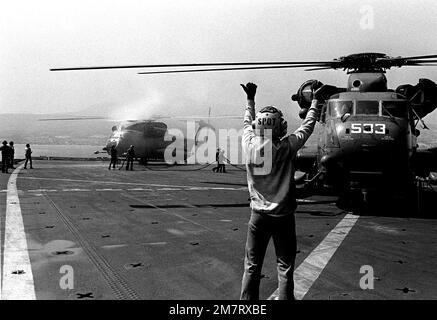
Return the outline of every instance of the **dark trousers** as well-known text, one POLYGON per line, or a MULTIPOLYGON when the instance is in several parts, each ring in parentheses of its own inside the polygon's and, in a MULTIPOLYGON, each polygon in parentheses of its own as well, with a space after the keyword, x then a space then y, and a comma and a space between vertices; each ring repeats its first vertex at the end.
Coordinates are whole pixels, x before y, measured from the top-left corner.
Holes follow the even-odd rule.
POLYGON ((11 155, 9 159, 9 168, 14 168, 14 155, 11 155))
POLYGON ((217 166, 212 169, 214 173, 215 172, 218 172, 220 168, 220 164, 218 163, 217 162, 217 166))
POLYGON ((26 157, 24 168, 26 168, 28 163, 29 161, 30 163, 30 168, 34 168, 32 166, 32 157, 26 157))
POLYGON ((244 270, 240 300, 259 300, 259 289, 262 267, 265 254, 271 236, 273 239, 277 261, 279 300, 294 300, 294 283, 293 276, 296 252, 297 247, 296 242, 295 219, 294 214, 289 214, 282 217, 273 217, 263 214, 252 212, 248 226, 247 238, 245 250, 244 270))
POLYGON ((126 162, 126 170, 129 170, 130 167, 130 170, 133 170, 133 158, 128 158, 126 162))
POLYGON ((2 173, 8 173, 8 159, 5 155, 5 157, 2 157, 2 173))
POLYGON ((111 167, 111 164, 114 169, 115 169, 117 162, 117 158, 111 158, 110 163, 108 169, 112 168, 111 167))

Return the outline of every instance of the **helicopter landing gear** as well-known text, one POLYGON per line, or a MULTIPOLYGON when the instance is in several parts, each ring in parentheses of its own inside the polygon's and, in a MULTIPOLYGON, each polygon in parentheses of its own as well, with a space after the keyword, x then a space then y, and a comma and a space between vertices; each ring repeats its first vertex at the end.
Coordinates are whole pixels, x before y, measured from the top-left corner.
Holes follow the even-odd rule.
POLYGON ((368 190, 366 189, 362 189, 361 192, 362 196, 362 200, 363 204, 367 204, 368 202, 368 190))
POLYGON ((321 189, 320 180, 321 182, 320 178, 323 174, 322 170, 317 172, 318 173, 312 174, 306 174, 304 178, 305 179, 302 187, 296 189, 298 197, 303 198, 309 197, 313 194, 315 190, 321 189))
POLYGON ((320 187, 320 183, 319 178, 323 173, 322 171, 318 171, 315 175, 310 178, 308 177, 307 181, 306 179, 305 182, 305 188, 307 188, 307 190, 312 190, 318 187, 320 187))

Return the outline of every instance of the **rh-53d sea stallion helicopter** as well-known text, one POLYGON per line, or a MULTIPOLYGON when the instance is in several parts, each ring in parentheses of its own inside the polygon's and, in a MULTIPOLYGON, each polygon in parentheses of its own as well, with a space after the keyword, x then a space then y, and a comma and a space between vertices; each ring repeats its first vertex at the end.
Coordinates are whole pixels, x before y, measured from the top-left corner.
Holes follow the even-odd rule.
MULTIPOLYGON (((348 71, 349 77, 346 89, 330 86, 318 120, 320 124, 315 148, 304 148, 297 154, 296 165, 298 169, 308 173, 306 183, 310 186, 320 185, 333 187, 343 195, 353 189, 362 190, 365 199, 368 192, 374 190, 405 195, 412 209, 417 209, 417 179, 427 179, 431 172, 437 170, 437 148, 419 149, 417 139, 421 132, 416 128, 419 122, 428 129, 422 118, 437 108, 437 85, 429 79, 420 79, 417 85, 404 84, 399 86, 394 90, 388 89, 384 70, 392 67, 433 65, 436 60, 429 60, 432 56, 401 58, 391 58, 379 53, 365 53, 346 56, 334 61, 331 65, 316 69, 341 68, 348 71)), ((297 93, 292 96, 292 100, 297 102, 301 108, 299 116, 304 119, 311 103, 313 91, 323 84, 316 80, 309 80, 302 84, 297 93)))
MULTIPOLYGON (((406 84, 398 87, 394 90, 387 87, 386 70, 393 67, 412 66, 437 66, 437 55, 401 57, 390 57, 381 53, 360 53, 341 57, 330 61, 246 62, 143 65, 113 66, 66 68, 50 69, 55 71, 129 68, 152 68, 151 71, 139 72, 139 74, 158 74, 223 71, 257 69, 297 68, 306 67, 308 71, 331 69, 341 69, 350 75, 346 87, 325 86, 327 94, 319 120, 317 144, 315 148, 303 148, 296 157, 296 169, 307 173, 305 182, 310 186, 324 185, 335 187, 340 193, 356 188, 362 190, 380 189, 398 191, 408 194, 408 198, 415 199, 416 191, 416 177, 427 178, 431 171, 437 171, 437 148, 418 150, 417 138, 421 132, 416 128, 419 122, 426 128, 422 118, 437 108, 437 86, 432 80, 420 79, 417 85, 406 84)), ((298 103, 301 109, 299 115, 303 119, 311 103, 313 92, 323 84, 315 79, 304 82, 292 99, 298 103)))
POLYGON ((112 127, 112 132, 103 150, 109 154, 112 146, 115 146, 118 154, 122 155, 131 145, 135 146, 136 157, 140 159, 140 163, 146 164, 148 160, 165 160, 165 154, 167 147, 171 146, 171 150, 177 148, 184 151, 183 159, 185 163, 192 153, 192 147, 205 142, 201 133, 202 129, 207 128, 215 131, 214 127, 210 122, 211 119, 235 119, 235 116, 210 116, 211 108, 207 117, 198 116, 180 117, 176 116, 172 117, 168 117, 154 116, 147 120, 135 120, 125 121, 112 127), (184 137, 183 139, 178 139, 168 131, 168 128, 181 130, 184 137), (187 126, 182 125, 184 121, 190 121, 193 126, 192 134, 187 133, 187 126))
MULTIPOLYGON (((166 116, 151 116, 146 119, 122 120, 99 116, 74 116, 58 118, 47 118, 39 119, 39 121, 73 121, 102 120, 115 121, 119 123, 112 126, 112 131, 103 148, 103 152, 110 155, 110 151, 113 145, 119 156, 123 156, 132 144, 135 150, 135 156, 141 164, 145 164, 150 160, 156 160, 160 161, 165 160, 165 154, 167 147, 171 146, 170 150, 174 152, 176 148, 183 153, 183 159, 176 163, 186 162, 189 157, 193 155, 192 147, 201 144, 205 142, 205 138, 202 133, 202 129, 206 128, 215 132, 216 129, 210 120, 218 119, 223 120, 241 119, 241 116, 231 116, 227 115, 217 116, 211 116, 211 109, 210 107, 208 116, 190 116, 184 117, 176 116, 172 117, 166 116), (169 132, 168 128, 180 130, 183 136, 178 139, 169 132), (190 121, 192 128, 191 132, 187 132, 187 121, 190 121)), ((99 150, 93 153, 97 154, 103 153, 99 150)))
MULTIPOLYGON (((135 152, 141 163, 147 163, 148 160, 153 159, 163 159, 165 149, 173 141, 165 138, 167 131, 167 124, 155 118, 141 121, 126 121, 112 127, 112 132, 103 150, 110 154, 110 149, 114 146, 120 156, 132 145, 135 146, 135 152)), ((184 152, 186 153, 186 148, 184 148, 184 152)))

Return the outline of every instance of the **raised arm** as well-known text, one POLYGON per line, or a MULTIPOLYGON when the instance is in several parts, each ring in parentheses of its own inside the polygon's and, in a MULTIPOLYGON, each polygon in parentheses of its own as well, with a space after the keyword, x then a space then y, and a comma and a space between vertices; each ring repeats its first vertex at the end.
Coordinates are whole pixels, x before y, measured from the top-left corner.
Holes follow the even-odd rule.
POLYGON ((246 94, 247 98, 247 105, 245 111, 243 125, 243 134, 242 141, 243 145, 248 146, 251 140, 255 135, 252 126, 252 122, 255 118, 255 97, 257 86, 253 83, 248 83, 245 85, 241 84, 242 87, 246 94))
POLYGON ((295 151, 299 150, 305 143, 313 132, 316 122, 320 112, 320 107, 324 101, 328 99, 330 95, 331 86, 327 85, 323 85, 313 93, 313 99, 309 110, 304 120, 299 128, 292 134, 286 137, 289 141, 292 147, 295 151))
POLYGON ((320 111, 318 107, 319 101, 313 98, 311 106, 304 120, 299 128, 293 133, 286 137, 289 141, 293 149, 297 151, 301 148, 312 134, 320 111))

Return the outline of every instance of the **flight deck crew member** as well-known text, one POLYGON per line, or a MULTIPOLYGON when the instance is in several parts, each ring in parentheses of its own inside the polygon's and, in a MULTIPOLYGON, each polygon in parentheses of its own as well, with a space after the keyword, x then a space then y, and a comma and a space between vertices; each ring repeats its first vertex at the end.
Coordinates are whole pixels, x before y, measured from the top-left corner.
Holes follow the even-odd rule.
POLYGON ((131 171, 132 169, 133 171, 133 162, 135 157, 134 146, 132 145, 128 148, 126 158, 127 156, 126 162, 127 162, 126 166, 126 170, 129 170, 129 166, 131 171))
POLYGON ((219 165, 218 171, 221 172, 226 173, 225 164, 224 150, 222 148, 219 152, 218 159, 218 167, 219 165))
POLYGON ((112 144, 110 151, 111 158, 110 163, 108 169, 111 170, 111 164, 114 170, 118 160, 117 151, 114 144, 113 146, 112 144))
MULTIPOLYGON (((247 96, 247 105, 244 118, 244 127, 242 145, 246 158, 247 180, 251 203, 251 214, 248 226, 247 239, 245 247, 244 271, 240 299, 245 300, 258 300, 262 265, 268 243, 272 236, 277 258, 278 284, 280 300, 294 299, 294 286, 293 275, 297 245, 296 241, 295 222, 294 212, 296 208, 294 185, 294 172, 293 161, 297 152, 304 144, 312 133, 320 110, 318 100, 314 99, 305 119, 302 124, 294 133, 287 136, 287 123, 284 119, 281 111, 272 106, 265 107, 255 115, 255 97, 257 86, 251 82, 242 86, 247 96), (269 169, 264 171, 260 169, 259 164, 249 158, 255 153, 266 154, 265 148, 271 149, 270 158, 265 158, 264 163, 269 169), (268 136, 265 135, 271 132, 271 140, 269 145, 268 136), (266 161, 272 162, 267 166, 266 161)), ((317 98, 319 89, 314 94, 317 98)))
POLYGON ((27 169, 27 165, 29 161, 30 163, 30 169, 33 169, 32 162, 32 151, 30 147, 30 144, 26 144, 25 153, 25 162, 24 169, 27 169))
POLYGON ((213 168, 213 172, 219 172, 220 167, 219 158, 220 148, 217 148, 216 154, 215 156, 217 164, 217 165, 218 166, 213 168))
POLYGON ((15 155, 14 143, 15 142, 11 141, 9 143, 10 150, 9 161, 9 168, 14 169, 15 169, 14 166, 14 153, 15 155))
POLYGON ((0 147, 2 158, 2 173, 8 173, 9 160, 10 152, 10 148, 7 144, 7 142, 5 139, 2 143, 2 146, 0 147))

